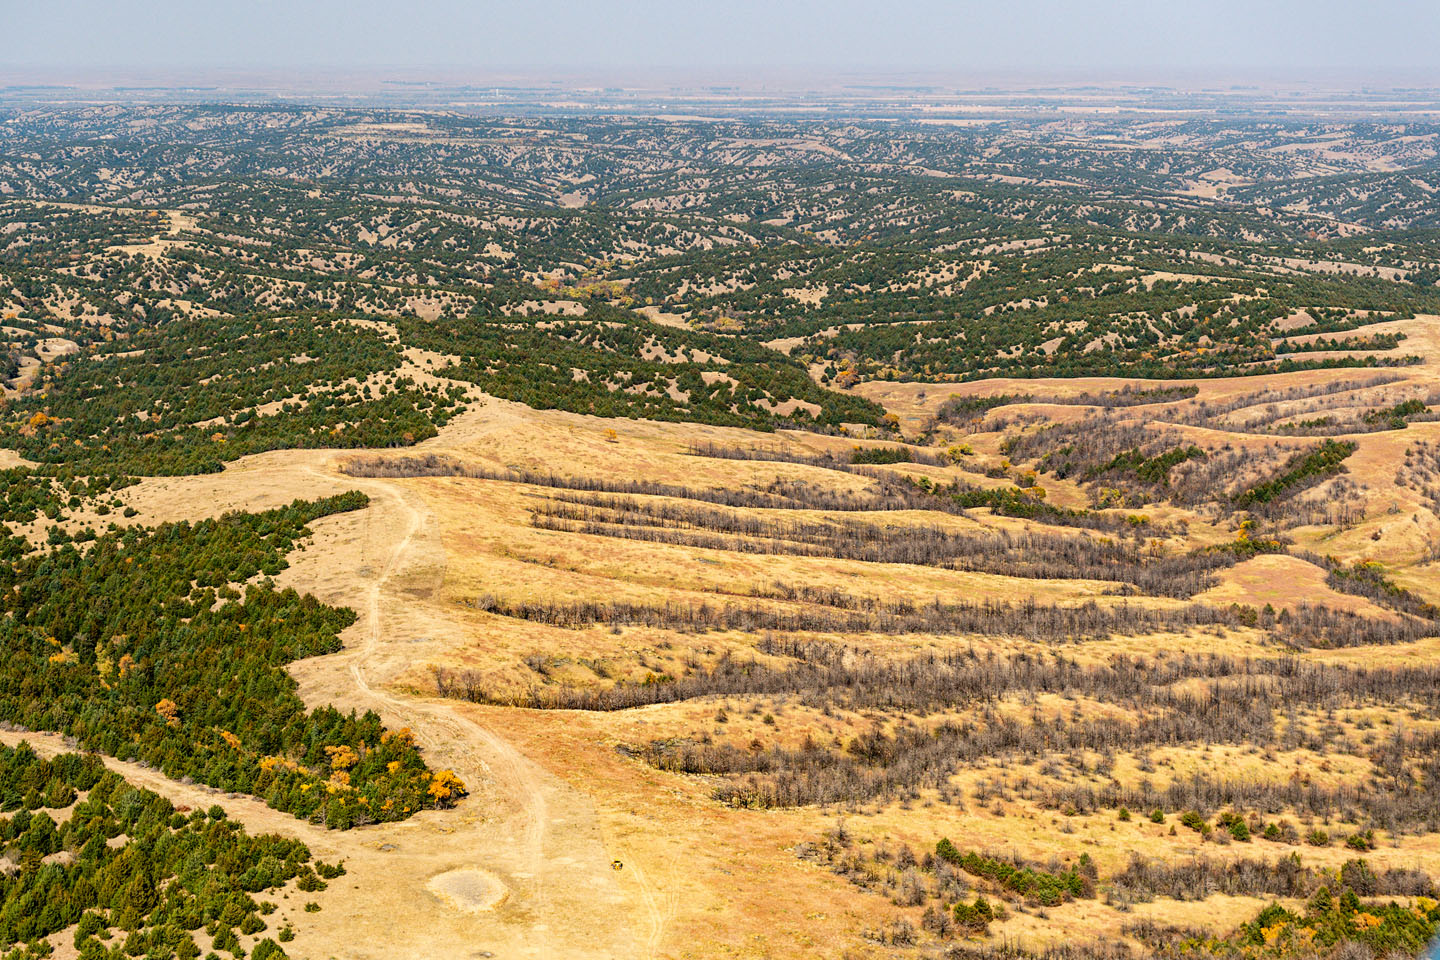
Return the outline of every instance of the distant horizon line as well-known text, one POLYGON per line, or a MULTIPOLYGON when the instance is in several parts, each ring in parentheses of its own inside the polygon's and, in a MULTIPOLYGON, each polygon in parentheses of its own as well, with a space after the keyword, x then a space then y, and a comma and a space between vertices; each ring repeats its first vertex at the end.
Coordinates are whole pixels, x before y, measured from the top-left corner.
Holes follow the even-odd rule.
POLYGON ((645 88, 659 81, 672 85, 720 85, 753 90, 777 83, 824 84, 907 80, 913 86, 962 85, 965 92, 982 92, 985 88, 1048 85, 1064 88, 1223 85, 1239 93, 1252 86, 1307 87, 1340 85, 1349 89, 1377 86, 1417 90, 1440 89, 1440 68, 1308 66, 1303 69, 1270 65, 1191 67, 1133 65, 1125 67, 1048 66, 1040 70, 1015 66, 984 68, 919 67, 912 65, 749 65, 745 64, 589 66, 575 63, 562 68, 533 65, 392 64, 340 65, 230 64, 112 65, 15 64, 0 67, 0 86, 61 86, 102 89, 140 84, 164 89, 241 83, 283 87, 324 81, 327 87, 339 81, 426 86, 481 85, 516 83, 560 87, 582 84, 645 88))

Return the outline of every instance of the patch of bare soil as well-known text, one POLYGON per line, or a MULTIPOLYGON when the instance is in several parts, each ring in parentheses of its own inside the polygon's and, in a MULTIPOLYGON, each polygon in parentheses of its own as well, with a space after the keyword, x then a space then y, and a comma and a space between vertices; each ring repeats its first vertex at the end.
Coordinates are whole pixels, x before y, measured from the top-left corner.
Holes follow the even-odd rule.
POLYGON ((459 910, 476 913, 490 911, 503 903, 507 896, 507 890, 498 878, 487 871, 472 868, 448 871, 434 876, 427 884, 427 888, 444 902, 459 910))

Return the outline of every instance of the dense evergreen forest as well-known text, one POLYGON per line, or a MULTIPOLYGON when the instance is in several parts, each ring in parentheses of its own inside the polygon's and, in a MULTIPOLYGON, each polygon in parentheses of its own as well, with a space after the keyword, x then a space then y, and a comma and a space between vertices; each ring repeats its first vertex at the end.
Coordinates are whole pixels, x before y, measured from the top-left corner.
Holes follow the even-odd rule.
POLYGON ((1097 121, 1091 134, 1130 146, 1111 157, 1083 149, 1037 121, 945 130, 921 125, 784 121, 654 123, 621 119, 504 121, 427 114, 424 137, 399 136, 377 155, 355 125, 395 120, 381 112, 155 107, 143 127, 125 127, 104 111, 38 111, 11 120, 0 152, 1 308, 10 339, 10 378, 45 388, 15 410, 0 442, 35 460, 140 474, 211 469, 241 453, 292 445, 392 445, 428 436, 462 405, 448 387, 418 385, 404 348, 430 351, 422 367, 532 405, 591 413, 753 426, 879 424, 883 410, 827 389, 866 379, 935 380, 1104 374, 1191 378, 1412 363, 1401 337, 1372 324, 1440 310, 1423 139, 1354 123, 1355 152, 1418 165, 1401 195, 1381 213, 1372 203, 1315 211, 1363 192, 1364 177, 1400 189, 1393 173, 1324 177, 1290 144, 1338 134, 1299 122, 1203 121, 1176 130, 1143 121, 1097 121), (1260 199, 1257 186, 1224 189, 1212 200, 1188 192, 1213 169, 1292 185, 1297 194, 1260 199), (74 143, 86 159, 41 172, 34 157, 60 157, 74 143), (793 148, 800 134, 828 145, 826 152, 793 148), (1387 229, 1386 244, 1365 243, 1356 231, 1387 229), (42 348, 54 336, 77 345, 74 353, 42 348))
POLYGON ((288 886, 300 892, 319 890, 344 872, 343 866, 314 861, 304 843, 275 836, 250 836, 217 805, 207 810, 181 811, 155 793, 130 786, 93 755, 63 754, 46 761, 25 743, 16 748, 0 747, 0 838, 0 845, 18 864, 18 870, 0 875, 0 946, 8 960, 35 960, 52 955, 43 938, 74 927, 73 945, 84 960, 129 956, 195 960, 201 956, 197 933, 215 948, 239 955, 243 935, 255 960, 279 960, 287 955, 278 942, 293 938, 290 928, 274 929, 275 895, 288 886))
POLYGON ((276 808, 341 829, 364 823, 402 819, 425 807, 449 804, 465 791, 452 774, 428 770, 407 730, 387 731, 374 713, 357 716, 326 707, 307 712, 283 666, 294 660, 338 651, 338 633, 356 619, 352 611, 332 608, 271 583, 316 517, 365 507, 364 495, 349 494, 257 514, 230 513, 216 519, 146 528, 121 527, 82 544, 67 544, 19 559, 0 570, 5 618, 0 623, 0 642, 9 653, 0 686, 0 720, 73 736, 84 747, 123 759, 140 760, 170 775, 255 795, 276 808))

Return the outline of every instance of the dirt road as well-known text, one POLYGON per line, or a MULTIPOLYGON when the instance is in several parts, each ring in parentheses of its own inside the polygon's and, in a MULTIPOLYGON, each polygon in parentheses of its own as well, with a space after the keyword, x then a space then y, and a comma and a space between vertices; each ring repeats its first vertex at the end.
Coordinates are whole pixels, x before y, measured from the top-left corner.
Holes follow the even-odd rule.
MULTIPOLYGON (((218 803, 253 832, 274 832, 303 839, 321 859, 344 859, 348 873, 315 897, 322 910, 301 914, 294 898, 283 904, 276 920, 294 919, 297 937, 287 948, 292 956, 344 960, 434 960, 491 956, 527 960, 626 960, 653 955, 673 909, 642 877, 626 876, 645 902, 635 904, 621 886, 589 800, 467 715, 469 704, 390 693, 385 684, 417 659, 416 629, 437 629, 433 616, 407 592, 417 582, 443 582, 445 550, 429 526, 424 508, 395 481, 353 478, 337 473, 332 452, 288 451, 251 458, 209 478, 171 478, 140 494, 156 500, 156 513, 201 516, 229 507, 259 510, 291 499, 359 488, 372 497, 367 510, 318 521, 315 543, 294 555, 280 582, 360 612, 360 620, 343 635, 343 651, 291 665, 306 705, 377 711, 389 728, 410 727, 432 768, 452 768, 471 791, 452 811, 425 811, 407 821, 338 832, 296 820, 252 798, 175 782, 152 770, 110 759, 107 764, 133 782, 192 808, 218 803), (649 918, 640 941, 630 933, 631 916, 649 918)), ((48 754, 68 748, 54 735, 3 733, 0 740, 12 744, 24 738, 48 754)))

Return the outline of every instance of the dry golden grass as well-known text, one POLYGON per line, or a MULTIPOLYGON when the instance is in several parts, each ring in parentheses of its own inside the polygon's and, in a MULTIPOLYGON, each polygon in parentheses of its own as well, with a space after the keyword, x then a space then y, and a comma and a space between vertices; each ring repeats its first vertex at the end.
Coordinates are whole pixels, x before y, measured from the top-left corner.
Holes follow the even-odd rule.
POLYGON ((1394 619, 1394 614, 1364 598, 1341 593, 1327 585, 1325 571, 1310 562, 1288 555, 1273 554, 1257 556, 1220 573, 1218 585, 1197 595, 1196 600, 1217 605, 1236 603, 1259 607, 1269 604, 1276 609, 1293 609, 1300 603, 1321 604, 1379 619, 1394 619))
MULTIPOLYGON (((951 785, 963 808, 924 788, 917 797, 827 809, 739 810, 712 799, 716 778, 660 772, 615 748, 701 734, 722 743, 797 746, 808 737, 827 744, 908 722, 974 719, 974 711, 940 711, 923 718, 804 705, 794 698, 719 697, 605 713, 517 709, 434 699, 431 667, 475 670, 497 695, 541 685, 595 686, 654 671, 678 675, 727 653, 766 662, 753 636, 737 632, 686 633, 646 627, 562 629, 481 612, 470 604, 483 595, 518 601, 745 602, 755 589, 782 582, 892 600, 1035 600, 1047 603, 1115 602, 1112 584, 1081 580, 1036 580, 905 565, 710 550, 542 530, 530 524, 531 508, 553 492, 537 486, 466 478, 360 479, 339 470, 356 452, 310 451, 253 456, 211 476, 147 480, 120 495, 149 522, 267 506, 358 487, 371 495, 370 509, 322 520, 280 581, 362 612, 343 653, 294 666, 307 702, 378 710, 389 724, 413 726, 435 763, 462 771, 474 792, 456 811, 315 841, 329 855, 346 854, 355 885, 386 923, 363 922, 366 942, 377 956, 426 956, 407 930, 427 930, 432 950, 463 942, 510 957, 796 957, 889 955, 861 932, 919 912, 860 889, 795 851, 844 820, 856 838, 929 850, 944 835, 964 848, 1009 851, 1040 861, 1091 854, 1103 878, 1124 866, 1132 851, 1158 858, 1276 856, 1293 849, 1282 844, 1205 844, 1191 831, 1103 811, 1067 817, 1024 797, 1020 784, 1170 781, 1208 770, 1281 783, 1298 776, 1329 786, 1370 777, 1363 739, 1415 720, 1386 705, 1333 717, 1361 753, 1266 752, 1249 746, 1157 747, 1144 759, 1121 750, 1102 776, 1097 755, 1085 756, 1085 770, 1001 761, 957 771, 951 785), (487 870, 506 891, 502 904, 487 912, 470 912, 426 889, 435 877, 459 869, 487 870), (1008 800, 969 800, 983 784, 1007 785, 1008 800), (532 654, 546 659, 547 677, 525 665, 532 654)), ((862 476, 797 464, 709 459, 687 455, 692 444, 783 446, 796 452, 845 454, 853 439, 589 418, 488 400, 478 405, 418 449, 482 466, 731 489, 785 478, 856 492, 870 482, 862 476)), ((1298 546, 1350 560, 1381 556, 1401 584, 1440 600, 1440 569, 1420 562, 1438 520, 1394 475, 1409 439, 1440 433, 1434 423, 1355 438, 1361 448, 1348 464, 1366 499, 1366 518, 1350 529, 1306 528, 1295 532, 1298 546)), ((1122 925, 1143 916, 1224 931, 1263 905, 1255 898, 1211 897, 1200 904, 1157 900, 1124 915, 1097 901, 1074 902, 1038 915, 1015 911, 994 933, 1032 943, 1119 937, 1122 925)), ((1200 601, 1282 607, 1318 602, 1378 619, 1392 612, 1327 586, 1322 569, 1291 556, 1261 556, 1228 570, 1200 601)), ((1061 652, 1083 663, 1203 652, 1268 657, 1281 652, 1260 631, 1236 629, 1114 638, 1064 646, 1061 652)), ((881 400, 914 426, 953 393, 1115 389, 1127 380, 948 385, 866 384, 857 391, 881 400)), ((1047 644, 1001 637, 873 636, 828 637, 891 658, 932 650, 1049 656, 1047 644)), ((1215 545, 1235 538, 1234 521, 1162 504, 1144 509, 1157 522, 1187 521, 1169 549, 1215 545)), ((1305 659, 1342 664, 1434 662, 1440 639, 1386 647, 1304 652, 1305 659)), ((982 471, 1000 462, 1000 434, 970 438, 977 454, 960 467, 891 467, 897 474, 1005 485, 982 471)), ((327 955, 354 941, 353 913, 327 907, 295 943, 311 956, 327 955)), ((1373 863, 1440 871, 1440 837, 1404 836, 1368 854, 1373 863)), ((1121 705, 1050 696, 997 703, 1003 714, 1127 714, 1121 705)), ((959 530, 1024 529, 1029 523, 976 510, 968 517, 919 513, 870 517, 880 522, 938 524, 959 530)), ((251 825, 310 835, 257 805, 224 801, 251 825)), ((1089 496, 1077 482, 1045 479, 1049 502, 1083 508, 1089 496)), ((1220 398, 1254 391, 1256 383, 1238 379, 1203 382, 1201 395, 1220 398)), ((1339 866, 1349 852, 1337 846, 1299 849, 1308 864, 1339 866)), ((1436 346, 1433 320, 1410 322, 1406 350, 1436 346)), ((1354 371, 1325 371, 1266 383, 1343 379, 1354 371)), ((1420 383, 1434 378, 1430 364, 1405 371, 1420 383)), ((1303 713, 1298 721, 1317 731, 1325 718, 1303 713)), ((1132 603, 1171 605, 1181 601, 1129 598, 1132 603)))

